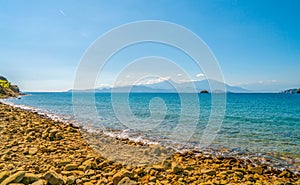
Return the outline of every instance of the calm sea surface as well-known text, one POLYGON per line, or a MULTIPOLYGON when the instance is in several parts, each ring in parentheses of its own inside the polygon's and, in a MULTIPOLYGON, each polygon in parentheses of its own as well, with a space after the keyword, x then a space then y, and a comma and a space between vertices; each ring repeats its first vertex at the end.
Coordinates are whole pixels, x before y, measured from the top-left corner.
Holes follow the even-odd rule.
MULTIPOLYGON (((195 148, 199 148, 200 141, 211 114, 211 94, 201 94, 197 95, 200 103, 199 116, 195 116, 194 114, 182 116, 182 103, 179 94, 173 93, 134 93, 129 95, 128 102, 119 102, 118 98, 114 99, 120 110, 128 105, 132 113, 136 119, 128 120, 131 121, 143 120, 140 123, 124 124, 118 119, 112 106, 111 94, 99 93, 93 95, 89 93, 77 93, 76 106, 80 107, 80 115, 75 117, 73 111, 72 93, 27 93, 31 96, 25 96, 20 99, 9 99, 5 101, 24 106, 36 108, 41 112, 54 114, 68 120, 75 120, 84 126, 91 130, 95 129, 107 129, 114 133, 133 138, 145 139, 144 140, 171 144, 179 149, 184 149, 183 141, 174 137, 174 130, 180 121, 186 125, 181 128, 184 134, 184 128, 193 127, 192 132, 189 131, 190 139, 184 144, 195 148), (95 104, 86 101, 88 96, 95 96, 95 104), (150 125, 149 129, 137 129, 144 124, 150 125), (158 115, 162 116, 160 121, 155 118, 151 119, 151 115, 158 115), (93 116, 94 110, 97 110, 97 117, 93 116), (197 125, 188 125, 197 120, 197 125), (165 106, 160 106, 163 100, 165 106)), ((300 159, 300 95, 292 94, 227 94, 225 115, 221 126, 217 133, 217 135, 210 146, 211 149, 219 150, 225 148, 229 153, 256 155, 271 157, 284 165, 294 165, 299 169, 300 159)), ((118 94, 119 98, 126 95, 118 94)), ((193 96, 186 93, 186 97, 193 96)))

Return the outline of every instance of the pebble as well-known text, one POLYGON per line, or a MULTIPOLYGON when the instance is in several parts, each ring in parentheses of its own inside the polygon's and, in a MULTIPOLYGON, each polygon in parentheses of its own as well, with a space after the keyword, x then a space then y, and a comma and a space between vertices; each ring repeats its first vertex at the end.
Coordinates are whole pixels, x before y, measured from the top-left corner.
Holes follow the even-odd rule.
POLYGON ((30 155, 35 155, 38 151, 38 149, 33 147, 34 148, 30 148, 28 152, 30 155))
POLYGON ((67 164, 64 169, 66 171, 77 170, 78 168, 79 167, 75 164, 67 164))
POLYGON ((204 169, 200 171, 204 174, 208 174, 206 175, 212 176, 216 175, 216 171, 211 169, 204 169))

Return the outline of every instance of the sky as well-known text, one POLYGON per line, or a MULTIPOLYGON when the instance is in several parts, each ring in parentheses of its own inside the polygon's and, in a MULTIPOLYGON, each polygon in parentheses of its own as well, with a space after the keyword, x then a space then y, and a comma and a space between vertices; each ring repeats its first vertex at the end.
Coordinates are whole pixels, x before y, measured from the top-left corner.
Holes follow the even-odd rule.
MULTIPOLYGON (((217 60, 227 84, 240 86, 255 91, 279 91, 289 88, 300 88, 300 10, 300 2, 296 0, 282 1, 271 0, 215 1, 203 0, 199 1, 171 0, 162 0, 152 1, 148 0, 100 1, 96 0, 60 1, 46 1, 30 0, 26 1, 12 0, 0 0, 0 74, 6 77, 15 84, 19 85, 20 89, 25 92, 40 91, 64 91, 73 88, 76 72, 83 56, 91 44, 102 35, 119 26, 132 22, 148 20, 167 21, 184 27, 194 33, 204 41, 213 53, 217 60)), ((156 43, 143 43, 130 46, 111 58, 98 77, 96 86, 111 86, 119 73, 131 62, 141 57, 154 56, 161 56, 169 59, 184 69, 190 76, 190 80, 200 80, 205 78, 204 72, 195 66, 190 58, 176 48, 156 43)), ((163 76, 150 79, 144 83, 154 83, 166 79, 180 80, 180 73, 173 76, 163 76)))

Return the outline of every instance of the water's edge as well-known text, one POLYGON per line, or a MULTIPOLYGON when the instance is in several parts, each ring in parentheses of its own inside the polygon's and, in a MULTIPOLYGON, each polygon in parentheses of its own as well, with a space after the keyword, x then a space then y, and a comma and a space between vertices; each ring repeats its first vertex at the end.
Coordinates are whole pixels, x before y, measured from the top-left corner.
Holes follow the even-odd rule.
MULTIPOLYGON (((174 146, 172 147, 176 152, 183 153, 190 151, 208 156, 213 156, 232 157, 241 160, 245 161, 247 163, 251 163, 255 165, 267 165, 279 170, 287 169, 296 174, 300 174, 299 167, 300 161, 294 161, 298 159, 285 158, 282 156, 272 156, 272 154, 268 154, 252 153, 250 151, 244 152, 246 151, 241 152, 233 148, 233 149, 221 147, 217 150, 212 148, 196 148, 192 145, 186 145, 178 147, 174 146)), ((129 130, 103 130, 90 128, 83 125, 70 118, 72 117, 65 117, 61 115, 51 113, 51 112, 34 107, 20 105, 10 102, 11 98, 6 99, 0 99, 0 102, 7 105, 27 111, 30 111, 38 114, 41 116, 60 122, 64 124, 71 124, 77 126, 85 132, 91 132, 95 133, 100 132, 104 134, 109 137, 121 139, 127 139, 134 142, 140 142, 146 144, 154 144, 163 145, 161 142, 143 138, 144 137, 140 136, 135 137, 131 134, 129 130)))

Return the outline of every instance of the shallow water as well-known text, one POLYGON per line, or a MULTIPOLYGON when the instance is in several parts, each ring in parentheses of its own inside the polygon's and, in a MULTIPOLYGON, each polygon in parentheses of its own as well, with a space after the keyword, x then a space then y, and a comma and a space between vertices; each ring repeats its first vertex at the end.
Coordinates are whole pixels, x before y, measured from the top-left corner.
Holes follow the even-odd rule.
MULTIPOLYGON (((105 93, 97 93, 94 95, 90 93, 76 93, 76 102, 72 102, 72 93, 29 93, 31 96, 25 96, 20 99, 9 99, 5 101, 20 105, 37 108, 41 112, 54 114, 68 120, 76 120, 80 124, 91 130, 102 129, 106 129, 107 133, 111 135, 123 137, 128 137, 135 140, 142 140, 148 142, 157 142, 167 145, 171 145, 178 149, 195 148, 200 150, 203 132, 207 126, 209 118, 211 114, 211 94, 184 94, 187 101, 185 103, 181 101, 181 95, 174 93, 134 93, 125 98, 127 101, 123 102, 124 98, 125 94, 117 94, 113 99, 114 104, 112 104, 112 98, 111 94, 105 93), (192 110, 184 112, 186 104, 191 108, 195 102, 193 98, 197 97, 200 103, 199 110, 192 110), (127 115, 126 108, 127 104, 133 116, 127 115), (95 103, 88 101, 88 97, 95 97, 95 103), (78 114, 74 117, 74 104, 75 110, 78 114), (93 110, 97 111, 96 118, 93 110), (199 117, 195 112, 199 112, 199 117), (192 123, 196 121, 197 125, 192 123), (116 113, 119 114, 117 119, 116 113), (189 138, 188 142, 185 138, 189 138)), ((212 150, 220 150, 225 147, 228 153, 242 155, 257 155, 270 158, 282 166, 295 165, 299 170, 300 156, 300 95, 292 94, 227 94, 226 99, 226 112, 220 129, 218 130, 217 135, 209 147, 212 150)))

